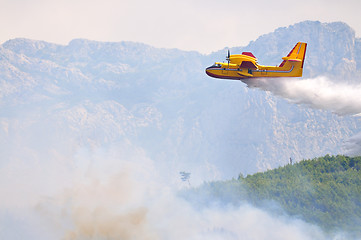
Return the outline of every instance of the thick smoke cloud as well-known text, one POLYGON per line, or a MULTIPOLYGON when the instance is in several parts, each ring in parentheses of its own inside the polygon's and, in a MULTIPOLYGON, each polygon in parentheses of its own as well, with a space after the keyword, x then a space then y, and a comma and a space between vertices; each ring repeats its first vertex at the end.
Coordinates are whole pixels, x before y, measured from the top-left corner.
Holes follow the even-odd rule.
POLYGON ((53 155, 45 154, 44 158, 27 159, 32 168, 22 162, 13 162, 2 168, 0 179, 7 187, 1 187, 0 194, 10 200, 0 202, 0 226, 0 239, 63 239, 67 240, 98 239, 147 240, 176 239, 246 239, 327 239, 322 231, 317 227, 287 216, 274 216, 264 210, 258 209, 246 203, 239 206, 210 205, 200 209, 178 195, 178 190, 188 188, 188 184, 181 182, 178 172, 171 168, 163 168, 145 154, 143 150, 126 141, 106 147, 89 148, 80 148, 71 156, 62 157, 60 151, 53 155), (174 172, 178 182, 168 178, 168 172, 174 172))
POLYGON ((161 176, 164 169, 158 169, 157 165, 145 156, 138 155, 139 159, 124 159, 114 154, 116 150, 111 154, 98 155, 80 176, 75 179, 71 187, 51 198, 38 203, 37 210, 49 219, 50 225, 59 226, 59 221, 62 222, 63 235, 61 237, 68 240, 93 239, 153 240, 164 239, 212 239, 282 239, 327 239, 319 228, 298 220, 285 216, 273 216, 265 211, 256 208, 246 203, 240 206, 225 206, 215 205, 198 209, 191 203, 177 195, 177 190, 187 187, 187 185, 173 184, 163 181, 161 176))
POLYGON ((257 79, 252 79, 243 81, 251 88, 258 88, 265 91, 269 91, 276 95, 284 98, 293 103, 298 104, 305 105, 309 107, 318 109, 329 110, 338 115, 356 115, 361 113, 361 102, 360 98, 361 94, 361 84, 348 84, 343 81, 330 80, 328 77, 320 76, 321 77, 303 79, 291 78, 257 79))

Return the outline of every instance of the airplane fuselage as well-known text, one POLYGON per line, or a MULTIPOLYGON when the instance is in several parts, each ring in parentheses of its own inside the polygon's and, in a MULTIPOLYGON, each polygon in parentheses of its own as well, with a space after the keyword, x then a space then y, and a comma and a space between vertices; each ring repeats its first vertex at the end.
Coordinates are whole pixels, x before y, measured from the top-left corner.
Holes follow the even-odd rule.
POLYGON ((246 52, 239 54, 235 55, 231 55, 227 57, 228 62, 225 63, 217 62, 213 65, 207 68, 206 69, 206 74, 210 76, 215 78, 228 79, 240 80, 248 78, 281 77, 302 77, 304 59, 307 45, 306 43, 297 43, 295 47, 290 52, 287 57, 282 58, 283 62, 278 66, 267 66, 259 65, 256 58, 254 57, 252 53, 246 52))

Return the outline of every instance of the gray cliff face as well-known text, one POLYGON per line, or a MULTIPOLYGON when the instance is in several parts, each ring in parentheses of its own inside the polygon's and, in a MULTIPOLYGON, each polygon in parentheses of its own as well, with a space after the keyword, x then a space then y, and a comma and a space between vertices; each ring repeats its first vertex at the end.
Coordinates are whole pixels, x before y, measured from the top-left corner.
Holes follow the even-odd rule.
MULTIPOLYGON (((325 23, 310 21, 305 21, 287 27, 277 28, 274 32, 260 36, 256 41, 253 41, 241 50, 249 50, 253 52, 261 64, 268 65, 279 65, 282 61, 280 56, 286 56, 295 44, 300 41, 308 43, 306 57, 307 63, 304 70, 304 77, 313 77, 326 74, 332 76, 343 78, 353 76, 356 69, 357 52, 361 51, 357 48, 357 41, 354 30, 350 28, 347 24, 341 22, 325 23)), ((236 50, 240 48, 233 48, 236 50)))
MULTIPOLYGON (((339 116, 323 110, 312 109, 292 104, 267 92, 247 88, 242 82, 211 79, 204 74, 204 69, 215 61, 224 60, 225 50, 208 55, 171 49, 158 49, 139 43, 125 42, 113 43, 75 39, 65 46, 25 39, 13 39, 0 46, 0 133, 1 150, 11 156, 14 146, 23 147, 30 151, 39 151, 43 148, 61 154, 74 154, 78 148, 95 148, 123 142, 143 152, 156 162, 168 168, 171 175, 185 169, 205 179, 236 177, 239 172, 250 173, 286 164, 290 156, 296 160, 328 154, 342 153, 343 142, 359 131, 361 124, 357 117, 339 116)), ((353 81, 359 74, 361 63, 361 41, 356 38, 353 30, 343 23, 325 23, 306 21, 284 28, 280 28, 253 41, 246 47, 232 48, 231 52, 252 51, 262 64, 277 65, 299 40, 308 43, 304 74, 306 78, 322 75, 334 76, 339 81, 353 81)), ((0 166, 11 160, 4 159, 0 166)))

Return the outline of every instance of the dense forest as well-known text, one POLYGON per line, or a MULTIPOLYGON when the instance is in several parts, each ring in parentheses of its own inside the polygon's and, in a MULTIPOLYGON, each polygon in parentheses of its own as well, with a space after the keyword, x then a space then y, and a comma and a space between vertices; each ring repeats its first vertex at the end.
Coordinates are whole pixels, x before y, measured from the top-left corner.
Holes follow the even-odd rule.
POLYGON ((288 165, 264 172, 248 175, 245 178, 241 173, 238 178, 227 181, 222 181, 205 183, 200 187, 187 191, 187 193, 183 193, 186 198, 196 203, 199 207, 210 204, 232 204, 236 205, 246 202, 271 211, 276 214, 287 214, 301 219, 307 222, 319 225, 327 232, 334 232, 341 231, 350 233, 361 238, 361 157, 333 156, 326 155, 326 156, 310 160, 304 160, 297 163, 288 165))

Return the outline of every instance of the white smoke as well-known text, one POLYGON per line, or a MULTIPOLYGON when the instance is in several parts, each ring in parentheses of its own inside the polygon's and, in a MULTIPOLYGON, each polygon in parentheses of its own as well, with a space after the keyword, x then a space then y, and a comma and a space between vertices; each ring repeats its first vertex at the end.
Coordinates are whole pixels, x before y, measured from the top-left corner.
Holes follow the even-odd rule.
POLYGON ((343 147, 346 154, 350 156, 360 156, 361 154, 361 131, 350 138, 346 141, 343 147))
MULTIPOLYGON (((264 210, 258 209, 246 203, 240 206, 212 206, 198 209, 190 202, 178 196, 177 192, 181 189, 187 188, 188 184, 167 179, 168 173, 175 169, 162 168, 152 160, 140 149, 126 142, 122 142, 111 147, 92 149, 80 148, 71 158, 64 158, 47 155, 46 159, 26 159, 28 166, 21 161, 12 162, 0 170, 0 195, 3 200, 0 204, 0 239, 63 239, 67 240, 96 239, 149 240, 176 239, 246 239, 327 239, 318 227, 287 216, 274 216, 264 210)), ((179 170, 174 172, 175 178, 179 178, 179 170)))
POLYGON ((353 84, 345 83, 342 81, 331 80, 327 77, 321 76, 319 77, 302 79, 294 78, 268 78, 243 80, 250 88, 258 88, 263 90, 272 92, 274 94, 282 97, 293 103, 305 105, 309 107, 318 109, 329 110, 339 115, 356 115, 361 113, 361 84, 353 84))
POLYGON ((93 239, 151 240, 168 239, 180 240, 185 239, 208 239, 212 240, 217 239, 282 239, 327 239, 319 228, 296 219, 284 216, 273 216, 265 211, 246 204, 237 207, 233 206, 214 206, 197 209, 189 202, 176 195, 180 186, 174 185, 164 181, 160 176, 162 171, 149 159, 145 156, 140 156, 136 161, 123 159, 113 154, 105 153, 103 160, 100 155, 96 159, 99 163, 87 168, 86 172, 77 178, 69 189, 51 198, 40 202, 37 206, 37 210, 48 219, 49 225, 61 226, 63 234, 62 238, 68 240, 93 239), (104 168, 104 162, 109 166, 104 168))

